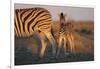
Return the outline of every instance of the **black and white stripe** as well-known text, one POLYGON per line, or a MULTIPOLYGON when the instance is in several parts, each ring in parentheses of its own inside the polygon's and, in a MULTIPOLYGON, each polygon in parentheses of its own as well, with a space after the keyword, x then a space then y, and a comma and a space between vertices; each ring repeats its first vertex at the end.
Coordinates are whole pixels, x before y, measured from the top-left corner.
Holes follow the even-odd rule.
POLYGON ((15 35, 19 37, 29 36, 33 34, 33 32, 37 30, 37 28, 43 31, 45 31, 46 29, 46 31, 51 29, 51 23, 52 21, 50 13, 46 10, 42 8, 31 8, 27 9, 16 9, 15 12, 15 17, 14 15, 15 23, 15 28, 14 26, 15 30, 15 35))
POLYGON ((34 34, 34 32, 38 32, 39 34, 42 45, 41 54, 43 57, 46 46, 46 44, 44 38, 43 34, 44 35, 48 38, 48 39, 52 45, 53 53, 54 55, 56 53, 55 46, 56 45, 55 40, 52 35, 51 33, 51 29, 52 19, 51 15, 49 11, 43 8, 28 8, 24 9, 15 9, 14 14, 14 24, 15 36, 20 37, 28 37, 34 34))

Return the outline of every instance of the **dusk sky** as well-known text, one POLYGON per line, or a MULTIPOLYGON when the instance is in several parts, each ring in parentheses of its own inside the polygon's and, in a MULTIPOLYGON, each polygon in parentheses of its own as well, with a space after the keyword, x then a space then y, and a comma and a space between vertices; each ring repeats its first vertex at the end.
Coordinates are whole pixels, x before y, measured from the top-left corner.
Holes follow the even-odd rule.
MULTIPOLYGON (((93 8, 79 7, 63 6, 55 6, 41 5, 27 4, 15 4, 15 9, 18 8, 16 9, 21 8, 30 8, 39 7, 44 8, 49 10, 52 16, 52 19, 56 21, 59 20, 59 13, 62 12, 65 14, 66 14, 71 18, 69 19, 76 20, 89 21, 94 21, 94 9, 93 8)), ((67 20, 67 17, 66 18, 67 20)))

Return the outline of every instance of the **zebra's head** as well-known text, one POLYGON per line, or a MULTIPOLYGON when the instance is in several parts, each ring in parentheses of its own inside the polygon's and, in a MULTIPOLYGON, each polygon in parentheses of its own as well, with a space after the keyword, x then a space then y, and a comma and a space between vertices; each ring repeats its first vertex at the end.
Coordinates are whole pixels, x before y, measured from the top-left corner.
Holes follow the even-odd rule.
POLYGON ((69 16, 65 13, 61 12, 59 16, 60 24, 60 32, 64 32, 68 29, 70 29, 70 31, 73 27, 73 25, 70 21, 69 16))
POLYGON ((66 13, 65 15, 62 11, 59 16, 60 16, 59 20, 60 18, 60 25, 61 29, 63 29, 64 30, 66 26, 66 18, 65 20, 66 15, 66 13))
POLYGON ((60 22, 62 25, 65 24, 65 16, 62 11, 60 14, 60 22))

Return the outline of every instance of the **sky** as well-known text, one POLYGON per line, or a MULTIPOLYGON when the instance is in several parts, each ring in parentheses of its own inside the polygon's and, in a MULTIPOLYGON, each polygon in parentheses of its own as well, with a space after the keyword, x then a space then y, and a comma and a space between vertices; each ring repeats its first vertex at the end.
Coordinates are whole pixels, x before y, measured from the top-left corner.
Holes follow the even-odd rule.
MULTIPOLYGON (((81 7, 67 6, 57 6, 43 5, 29 4, 15 4, 14 8, 16 9, 23 8, 30 8, 39 7, 44 8, 50 11, 51 15, 52 15, 52 19, 55 21, 59 20, 59 14, 62 12, 67 15, 68 15, 68 18, 72 20, 81 21, 94 21, 94 8, 85 7, 81 7)), ((67 16, 66 19, 67 21, 67 16)))

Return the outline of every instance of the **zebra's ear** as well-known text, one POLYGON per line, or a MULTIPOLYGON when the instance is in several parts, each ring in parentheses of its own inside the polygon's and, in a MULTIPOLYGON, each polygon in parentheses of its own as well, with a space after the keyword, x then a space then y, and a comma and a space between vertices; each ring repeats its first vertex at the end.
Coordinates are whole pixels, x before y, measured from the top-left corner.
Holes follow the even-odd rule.
POLYGON ((68 16, 68 13, 64 13, 64 16, 68 16))
POLYGON ((68 14, 66 13, 60 12, 56 14, 59 16, 62 14, 60 13, 63 13, 64 16, 68 16, 68 14))
POLYGON ((60 13, 57 13, 58 16, 60 16, 60 13))
POLYGON ((57 15, 60 16, 61 16, 62 13, 63 15, 63 12, 58 12, 57 15))
POLYGON ((65 16, 67 16, 66 12, 64 15, 65 16))

